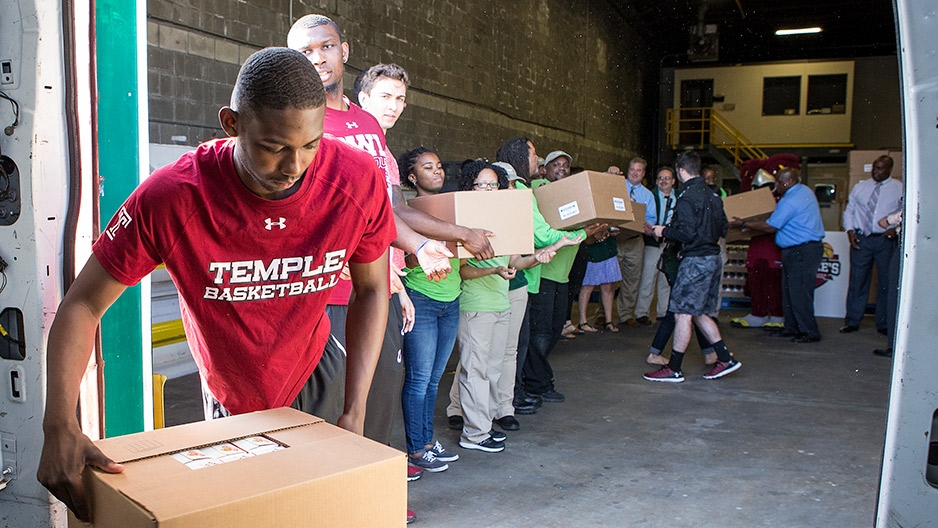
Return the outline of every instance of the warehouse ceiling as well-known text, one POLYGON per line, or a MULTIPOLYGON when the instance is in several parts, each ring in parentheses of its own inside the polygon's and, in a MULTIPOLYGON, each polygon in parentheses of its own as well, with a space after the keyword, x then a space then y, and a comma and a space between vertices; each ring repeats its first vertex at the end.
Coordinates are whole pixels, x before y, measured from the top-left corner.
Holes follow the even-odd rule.
POLYGON ((893 5, 890 0, 609 0, 628 19, 633 21, 630 25, 645 39, 665 66, 693 64, 732 64, 774 61, 847 58, 896 54, 896 41, 893 5), (822 33, 781 37, 774 34, 777 29, 809 27, 822 27, 822 33), (698 27, 703 28, 703 39, 694 35, 698 27))

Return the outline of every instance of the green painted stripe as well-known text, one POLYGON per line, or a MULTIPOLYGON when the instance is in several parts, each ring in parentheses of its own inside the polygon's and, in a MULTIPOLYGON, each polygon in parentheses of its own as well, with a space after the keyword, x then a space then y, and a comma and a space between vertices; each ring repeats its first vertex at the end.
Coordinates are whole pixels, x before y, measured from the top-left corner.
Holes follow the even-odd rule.
MULTIPOLYGON (((140 168, 138 107, 144 94, 138 83, 138 66, 137 9, 141 7, 138 2, 122 0, 97 0, 96 5, 98 116, 98 151, 100 175, 103 179, 100 200, 102 227, 138 185, 140 168)), ((102 320, 105 390, 105 432, 108 437, 142 431, 144 427, 143 414, 143 349, 141 289, 139 285, 128 289, 107 312, 102 320)))

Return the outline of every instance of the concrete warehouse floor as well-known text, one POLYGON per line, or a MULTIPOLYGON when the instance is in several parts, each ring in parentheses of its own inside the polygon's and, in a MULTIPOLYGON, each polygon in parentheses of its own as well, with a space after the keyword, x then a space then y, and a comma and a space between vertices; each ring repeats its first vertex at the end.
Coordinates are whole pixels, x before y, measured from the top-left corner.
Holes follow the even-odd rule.
MULTIPOLYGON (((566 403, 547 403, 532 416, 519 416, 521 431, 509 432, 506 450, 495 455, 457 447, 458 432, 446 428, 445 408, 454 370, 449 367, 442 380, 435 423, 438 440, 461 457, 443 473, 427 474, 409 485, 409 507, 419 515, 415 526, 438 527, 496 526, 527 527, 861 527, 873 524, 882 454, 891 362, 870 352, 886 345, 867 316, 859 333, 839 334, 840 319, 820 319, 823 341, 813 344, 795 344, 759 330, 730 328, 728 320, 746 313, 723 310, 720 320, 725 341, 744 367, 738 372, 713 382, 702 379, 703 360, 693 343, 684 361, 684 384, 650 383, 640 377, 650 368, 644 361, 655 327, 620 328, 621 332, 583 335, 558 345, 551 358, 558 390, 566 395, 566 403)), ((202 419, 197 374, 167 381, 165 402, 167 426, 202 419)), ((404 450, 403 426, 395 434, 394 447, 404 450)))

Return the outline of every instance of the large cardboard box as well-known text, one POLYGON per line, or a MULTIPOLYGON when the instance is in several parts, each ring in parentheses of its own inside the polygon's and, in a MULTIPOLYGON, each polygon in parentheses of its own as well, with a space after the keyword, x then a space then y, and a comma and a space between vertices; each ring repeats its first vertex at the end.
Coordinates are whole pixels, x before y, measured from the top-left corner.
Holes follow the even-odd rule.
POLYGON ((534 189, 540 212, 551 227, 562 230, 575 230, 592 223, 601 222, 614 226, 633 220, 632 206, 624 176, 592 171, 584 171, 534 189))
MULTIPOLYGON (((107 439, 94 443, 108 456, 124 465, 124 473, 109 474, 87 468, 83 476, 84 489, 90 495, 95 528, 169 527, 177 528, 292 527, 402 527, 406 514, 406 454, 333 426, 314 416, 293 409, 281 408, 107 439), (244 453, 233 454, 246 445, 244 453), (249 454, 257 446, 256 457, 249 454)), ((69 527, 86 526, 69 513, 69 527)))
POLYGON ((618 226, 621 232, 619 236, 619 240, 623 240, 644 234, 645 214, 645 205, 637 202, 631 202, 630 205, 634 219, 618 226))
MULTIPOLYGON (((413 198, 408 201, 408 205, 445 221, 467 227, 486 229, 495 234, 489 239, 496 255, 530 254, 534 252, 533 229, 533 200, 531 190, 525 189, 486 192, 466 191, 443 193, 431 196, 413 198)), ((458 258, 468 258, 474 256, 459 244, 447 241, 447 246, 458 258)))
MULTIPOLYGON (((723 201, 724 209, 727 219, 731 221, 735 218, 750 221, 765 220, 775 211, 776 203, 772 192, 767 186, 758 189, 726 197, 723 201)), ((746 229, 734 228, 729 230, 726 236, 726 242, 748 239, 755 235, 764 233, 761 231, 746 229)))

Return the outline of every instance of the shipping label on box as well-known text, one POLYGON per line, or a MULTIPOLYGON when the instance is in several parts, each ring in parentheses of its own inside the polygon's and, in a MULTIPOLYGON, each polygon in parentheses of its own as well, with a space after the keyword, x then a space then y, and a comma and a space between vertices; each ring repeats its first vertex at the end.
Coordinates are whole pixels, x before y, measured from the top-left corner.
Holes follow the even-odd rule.
POLYGON ((562 230, 574 230, 590 224, 599 222, 617 226, 633 220, 632 202, 628 198, 628 190, 623 176, 591 171, 583 171, 560 180, 543 185, 534 189, 534 195, 537 200, 538 209, 551 227, 562 230))
MULTIPOLYGON (((729 196, 724 199, 723 204, 727 219, 731 221, 735 218, 752 221, 765 221, 775 209, 776 203, 773 193, 767 186, 755 190, 729 196)), ((727 242, 747 239, 765 232, 751 229, 731 228, 726 236, 727 242)))
MULTIPOLYGON (((106 439, 95 443, 107 456, 125 465, 122 473, 110 474, 87 468, 83 475, 84 489, 92 506, 93 526, 101 528, 125 528, 169 526, 181 528, 221 528, 269 526, 285 527, 336 526, 352 528, 363 526, 400 527, 406 515, 406 454, 339 428, 301 411, 282 408, 106 439)), ((69 514, 69 527, 86 526, 69 514)))
MULTIPOLYGON (((513 189, 507 190, 482 192, 478 191, 463 191, 437 194, 433 196, 417 197, 409 200, 408 205, 444 221, 470 228, 485 229, 495 234, 489 240, 497 256, 534 253, 533 222, 533 195, 530 189, 513 189)), ((469 258, 474 256, 459 244, 452 242, 446 242, 448 248, 459 258, 469 258)))

